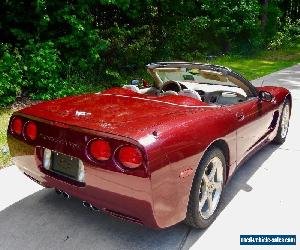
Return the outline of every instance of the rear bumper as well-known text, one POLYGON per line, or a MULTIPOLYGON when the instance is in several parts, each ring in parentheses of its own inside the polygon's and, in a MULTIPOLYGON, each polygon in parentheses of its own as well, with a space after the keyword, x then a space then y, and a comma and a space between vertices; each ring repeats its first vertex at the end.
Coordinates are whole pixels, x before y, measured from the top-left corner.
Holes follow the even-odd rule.
POLYGON ((123 174, 124 173, 114 172, 90 165, 84 161, 85 173, 85 185, 81 186, 75 185, 68 181, 58 178, 50 173, 45 171, 42 166, 42 162, 37 155, 35 146, 29 145, 19 140, 8 134, 8 142, 11 154, 16 165, 22 172, 33 180, 45 187, 59 189, 73 196, 85 201, 102 210, 114 216, 151 227, 155 228, 166 227, 156 219, 153 207, 151 187, 151 183, 150 178, 146 178, 123 174))

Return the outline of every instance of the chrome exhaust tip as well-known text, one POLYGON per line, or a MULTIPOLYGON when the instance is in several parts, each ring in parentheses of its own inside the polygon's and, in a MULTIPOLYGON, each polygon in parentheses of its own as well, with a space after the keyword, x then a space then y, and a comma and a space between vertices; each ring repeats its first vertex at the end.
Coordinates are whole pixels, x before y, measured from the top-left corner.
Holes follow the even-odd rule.
POLYGON ((55 193, 58 195, 61 195, 62 193, 62 191, 58 189, 55 189, 55 193))
POLYGON ((63 197, 67 199, 69 199, 71 197, 68 193, 64 192, 62 192, 63 197))
POLYGON ((100 209, 92 205, 90 205, 90 208, 94 211, 98 212, 100 209))
POLYGON ((83 201, 82 204, 84 207, 89 208, 90 208, 91 205, 86 201, 83 201))

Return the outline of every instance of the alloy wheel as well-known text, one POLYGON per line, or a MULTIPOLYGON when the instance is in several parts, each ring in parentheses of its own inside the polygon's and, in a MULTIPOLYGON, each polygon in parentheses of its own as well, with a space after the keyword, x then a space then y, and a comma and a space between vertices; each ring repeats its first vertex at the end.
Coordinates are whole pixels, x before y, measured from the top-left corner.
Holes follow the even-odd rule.
POLYGON ((289 105, 285 105, 284 109, 283 109, 281 125, 281 137, 284 138, 286 137, 288 130, 290 114, 290 110, 289 105))
POLYGON ((207 219, 212 216, 212 215, 216 209, 220 199, 222 191, 223 185, 223 165, 221 159, 217 157, 213 157, 207 165, 205 169, 202 177, 201 182, 199 193, 199 211, 201 215, 204 219, 207 219))

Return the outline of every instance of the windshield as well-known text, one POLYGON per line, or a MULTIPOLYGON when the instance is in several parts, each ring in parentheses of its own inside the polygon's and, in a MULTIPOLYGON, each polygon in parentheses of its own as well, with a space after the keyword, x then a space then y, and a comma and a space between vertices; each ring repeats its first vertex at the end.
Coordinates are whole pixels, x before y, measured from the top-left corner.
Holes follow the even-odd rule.
POLYGON ((251 96, 251 90, 246 86, 244 82, 230 74, 228 74, 226 70, 221 69, 217 70, 213 68, 208 67, 200 68, 176 67, 159 67, 154 69, 154 74, 159 81, 163 85, 170 81, 174 81, 179 83, 185 86, 190 89, 197 90, 211 91, 220 90, 235 91, 245 96, 251 96))
POLYGON ((157 73, 162 82, 164 83, 168 81, 187 82, 192 82, 200 84, 204 84, 223 85, 236 87, 236 84, 235 84, 229 80, 227 76, 221 72, 215 71, 214 70, 200 69, 178 68, 158 68, 154 70, 157 72, 157 73))

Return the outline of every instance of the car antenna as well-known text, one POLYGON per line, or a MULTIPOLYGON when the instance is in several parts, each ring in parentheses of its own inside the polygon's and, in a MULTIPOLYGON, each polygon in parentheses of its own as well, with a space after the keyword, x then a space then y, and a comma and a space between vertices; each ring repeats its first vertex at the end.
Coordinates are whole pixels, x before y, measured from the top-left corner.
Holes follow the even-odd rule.
POLYGON ((262 88, 265 80, 263 78, 261 85, 262 88))

